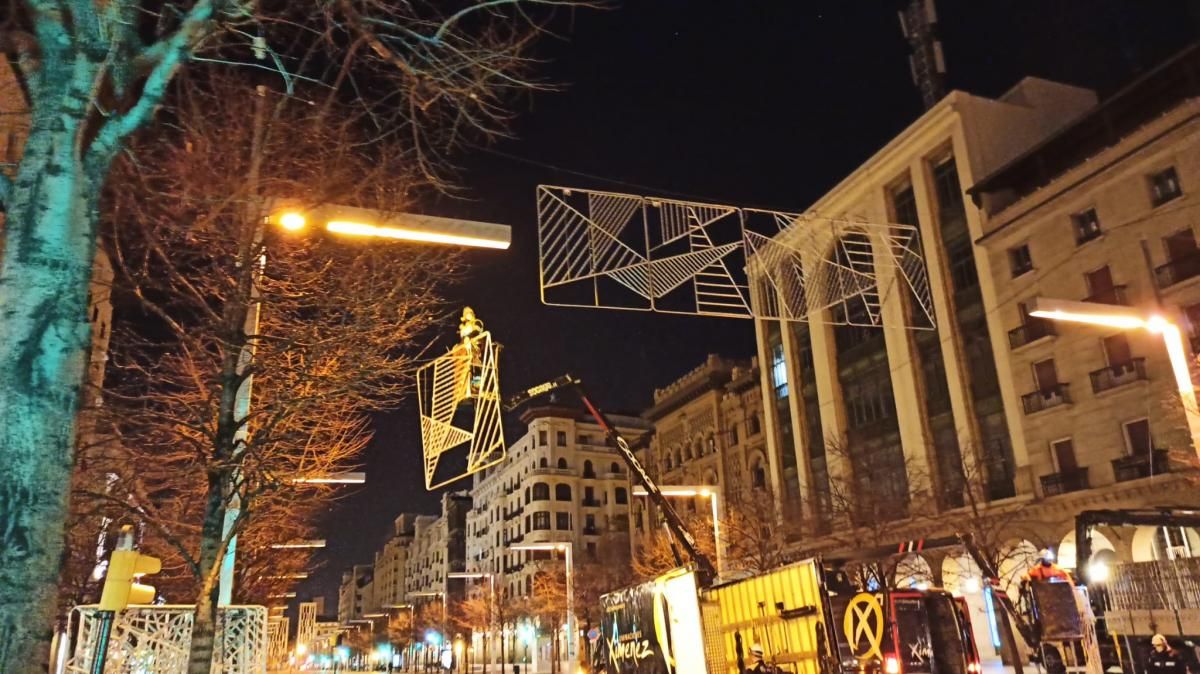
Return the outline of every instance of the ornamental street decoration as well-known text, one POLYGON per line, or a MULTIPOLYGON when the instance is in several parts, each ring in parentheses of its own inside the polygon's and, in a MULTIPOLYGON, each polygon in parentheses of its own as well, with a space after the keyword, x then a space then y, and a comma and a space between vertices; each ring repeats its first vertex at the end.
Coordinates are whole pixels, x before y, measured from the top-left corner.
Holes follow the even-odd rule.
POLYGON ((548 305, 632 310, 714 317, 755 318, 863 326, 932 329, 934 316, 917 227, 909 225, 848 220, 801 214, 552 186, 537 187, 541 300, 548 305))
POLYGON ((459 342, 446 354, 421 367, 417 372, 417 382, 426 487, 432 490, 466 477, 503 461, 505 457, 498 375, 499 348, 471 308, 467 307, 463 312, 459 328, 459 342))

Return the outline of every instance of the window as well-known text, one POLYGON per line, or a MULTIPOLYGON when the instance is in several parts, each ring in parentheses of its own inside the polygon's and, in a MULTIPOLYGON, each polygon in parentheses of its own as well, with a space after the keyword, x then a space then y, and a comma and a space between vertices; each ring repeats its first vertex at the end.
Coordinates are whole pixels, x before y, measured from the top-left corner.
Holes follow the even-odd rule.
POLYGON ((592 444, 593 440, 591 436, 587 434, 579 434, 577 437, 577 444, 592 444))
POLYGON ((550 490, 548 484, 539 482, 534 484, 532 488, 532 501, 550 500, 550 490))
POLYGON ((526 487, 524 491, 524 496, 525 504, 529 504, 531 500, 531 495, 530 488, 526 487))
POLYGON ((596 520, 594 514, 589 514, 585 516, 585 532, 590 531, 594 531, 596 528, 596 520))
POLYGON ((752 415, 747 421, 747 429, 748 435, 757 435, 760 431, 760 422, 757 415, 752 415))
POLYGON ((1182 191, 1180 182, 1175 167, 1171 167, 1149 176, 1152 205, 1156 207, 1182 196, 1182 191))
POLYGON ((1059 385, 1054 359, 1046 359, 1033 364, 1033 370, 1035 382, 1038 389, 1043 392, 1054 390, 1059 385))
POLYGON ((919 222, 916 201, 914 191, 912 185, 905 185, 904 187, 894 190, 892 194, 893 218, 895 223, 917 226, 919 222))
POLYGON ((789 393, 788 388, 786 363, 784 353, 784 349, 782 343, 777 343, 772 346, 772 357, 771 375, 776 397, 780 399, 788 397, 789 393))
POLYGON ((1071 473, 1077 471, 1079 467, 1075 455, 1072 439, 1067 438, 1051 443, 1051 447, 1055 466, 1058 473, 1071 473))
POLYGON ((1097 214, 1094 208, 1087 209, 1071 215, 1071 220, 1077 245, 1083 244, 1099 237, 1102 233, 1100 222, 1097 214))
POLYGON ((594 488, 590 486, 585 487, 584 502, 587 503, 591 503, 595 502, 594 488))
POLYGON ((584 462, 583 477, 588 478, 594 478, 596 477, 593 465, 589 459, 584 462))
POLYGON ((752 478, 752 482, 755 489, 765 489, 766 485, 766 473, 765 468, 760 461, 754 464, 751 469, 752 478))
POLYGON ((566 446, 567 442, 567 435, 565 431, 556 431, 556 445, 561 447, 566 446))
POLYGON ((559 512, 555 514, 556 526, 554 527, 558 530, 570 530, 570 517, 569 513, 563 512, 559 512))
POLYGON ((533 530, 550 530, 550 513, 545 511, 534 512, 532 522, 533 530))
POLYGON ((619 475, 621 472, 619 464, 616 462, 612 462, 610 466, 610 473, 619 475))
POLYGON ((962 292, 979 286, 978 275, 972 250, 969 243, 961 242, 947 247, 951 280, 955 292, 962 292))
POLYGON ((570 501, 572 497, 570 485, 564 484, 558 484, 555 488, 555 500, 562 501, 570 501))
POLYGON ((617 487, 615 490, 615 502, 618 504, 628 504, 628 495, 627 490, 623 487, 617 487))
POLYGON ((1131 455, 1143 455, 1150 452, 1153 448, 1153 444, 1148 419, 1143 418, 1138 420, 1124 423, 1124 432, 1128 450, 1131 455))
POLYGON ((565 458, 560 457, 557 461, 557 468, 562 469, 567 469, 568 465, 565 458))
POLYGON ((547 468, 548 466, 548 459, 545 457, 541 457, 539 461, 539 467, 542 468, 547 468))
POLYGON ((1085 274, 1085 280, 1090 294, 1084 301, 1108 304, 1124 304, 1122 292, 1114 283, 1110 267, 1106 265, 1085 274))
POLYGON ((1008 252, 1012 277, 1015 278, 1033 270, 1033 265, 1030 250, 1028 244, 1024 244, 1008 250, 1008 252))
POLYGON ((547 431, 543 430, 538 430, 538 443, 540 446, 544 446, 548 444, 548 435, 547 431))
POLYGON ((1106 361, 1109 366, 1116 366, 1132 362, 1133 357, 1127 336, 1123 333, 1117 333, 1102 340, 1106 361))

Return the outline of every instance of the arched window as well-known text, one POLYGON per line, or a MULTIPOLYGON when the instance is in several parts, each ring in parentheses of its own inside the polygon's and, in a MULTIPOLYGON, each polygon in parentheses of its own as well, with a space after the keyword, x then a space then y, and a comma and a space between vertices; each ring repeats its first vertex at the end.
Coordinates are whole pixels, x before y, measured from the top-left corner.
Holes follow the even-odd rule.
POLYGON ((682 465, 683 459, 682 452, 680 448, 676 447, 674 452, 675 464, 678 466, 682 465))
POLYGON ((666 470, 671 470, 672 466, 672 457, 669 451, 665 455, 665 462, 664 460, 666 470))
POLYGON ((748 435, 754 435, 760 433, 760 423, 757 414, 756 414, 749 417, 747 421, 748 431, 748 435))
POLYGON ((548 459, 545 457, 541 457, 539 461, 539 467, 543 468, 547 468, 548 466, 548 459))
POLYGON ((531 500, 530 488, 526 487, 524 491, 524 495, 525 503, 529 504, 531 500))
POLYGON ((756 461, 751 468, 753 487, 757 489, 766 489, 766 471, 761 461, 756 461))
POLYGON ((571 501, 572 497, 570 485, 564 484, 558 484, 555 488, 555 500, 560 501, 571 501))
POLYGON ((617 487, 615 490, 615 502, 618 504, 628 504, 628 495, 627 490, 623 487, 617 487))
POLYGON ((560 457, 557 461, 557 468, 562 469, 567 469, 568 465, 565 458, 560 457))
POLYGON ((614 474, 620 474, 621 472, 619 464, 616 462, 612 462, 610 468, 610 472, 614 474))
POLYGON ((693 451, 692 445, 688 444, 685 451, 685 458, 689 460, 695 458, 693 451))
POLYGON ((594 478, 596 477, 593 465, 589 459, 584 462, 583 475, 584 478, 594 478))
POLYGON ((548 484, 539 482, 532 485, 532 497, 533 501, 550 500, 550 489, 548 484))

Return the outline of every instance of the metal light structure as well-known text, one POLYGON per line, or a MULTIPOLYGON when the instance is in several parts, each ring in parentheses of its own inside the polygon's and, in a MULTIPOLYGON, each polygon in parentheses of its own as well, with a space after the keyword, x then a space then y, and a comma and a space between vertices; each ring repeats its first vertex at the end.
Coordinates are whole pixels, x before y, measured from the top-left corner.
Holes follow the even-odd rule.
POLYGON ((299 540, 281 543, 271 544, 269 547, 273 549, 309 549, 322 548, 326 547, 326 539, 311 539, 309 540, 299 540))
POLYGON ((546 305, 634 310, 701 316, 819 322, 878 327, 933 329, 933 306, 917 228, 911 225, 862 221, 564 187, 542 185, 537 188, 541 298, 546 305), (907 296, 909 311, 887 311, 884 301, 907 296))
POLYGON ((378 238, 412 242, 505 250, 511 245, 511 228, 507 225, 451 218, 361 208, 342 205, 328 204, 307 208, 295 203, 282 201, 272 204, 268 221, 290 231, 299 232, 311 225, 321 227, 331 233, 354 237, 378 238))
POLYGON ((1182 332, 1178 326, 1160 314, 1146 315, 1133 308, 1125 306, 1036 297, 1028 307, 1029 315, 1037 318, 1127 330, 1142 329, 1162 336, 1183 408, 1194 450, 1200 455, 1200 411, 1197 407, 1197 400, 1182 332))
MULTIPOLYGON (((660 490, 665 497, 688 498, 707 498, 710 503, 713 523, 714 541, 717 558, 716 562, 718 578, 724 578, 726 572, 725 565, 726 561, 720 526, 720 497, 716 487, 707 485, 660 485, 660 490)), ((650 496, 644 487, 634 487, 632 493, 636 497, 645 497, 650 496)))
POLYGON ((427 489, 432 490, 471 475, 503 461, 505 456, 498 371, 499 347, 469 306, 463 309, 459 330, 459 342, 445 354, 418 369, 417 382, 424 464, 424 473, 427 489), (452 453, 458 456, 466 445, 465 470, 447 475, 438 473, 444 458, 452 453))
POLYGON ((567 613, 567 634, 568 672, 576 672, 577 648, 576 622, 574 609, 573 568, 573 544, 569 542, 530 542, 510 545, 508 549, 512 551, 556 551, 564 553, 566 585, 567 613))

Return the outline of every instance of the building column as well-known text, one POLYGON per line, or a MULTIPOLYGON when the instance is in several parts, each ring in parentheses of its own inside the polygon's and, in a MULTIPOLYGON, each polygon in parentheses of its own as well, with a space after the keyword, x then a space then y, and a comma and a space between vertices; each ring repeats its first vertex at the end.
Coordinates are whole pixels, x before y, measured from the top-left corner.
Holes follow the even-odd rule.
POLYGON ((756 319, 756 337, 758 356, 760 364, 760 385, 763 401, 763 431, 766 435, 766 451, 768 474, 775 510, 775 521, 782 521, 782 482, 781 467, 779 458, 781 450, 778 434, 778 420, 773 400, 772 362, 767 338, 766 319, 756 319))
MULTIPOLYGON (((848 425, 846 419, 843 394, 837 372, 837 355, 832 326, 820 310, 810 315, 809 326, 815 378, 824 442, 844 443, 848 425)), ((836 452, 826 451, 826 464, 831 484, 844 483, 848 475, 848 467, 843 456, 836 452)))
MULTIPOLYGON (((790 322, 781 320, 781 340, 783 345, 788 393, 788 401, 793 442, 793 451, 797 470, 796 480, 802 515, 807 522, 813 514, 809 496, 812 483, 811 472, 807 450, 807 436, 804 432, 802 420, 803 416, 801 389, 802 383, 799 376, 800 362, 798 352, 790 322)), ((771 391, 772 406, 774 406, 774 392, 771 391)))

